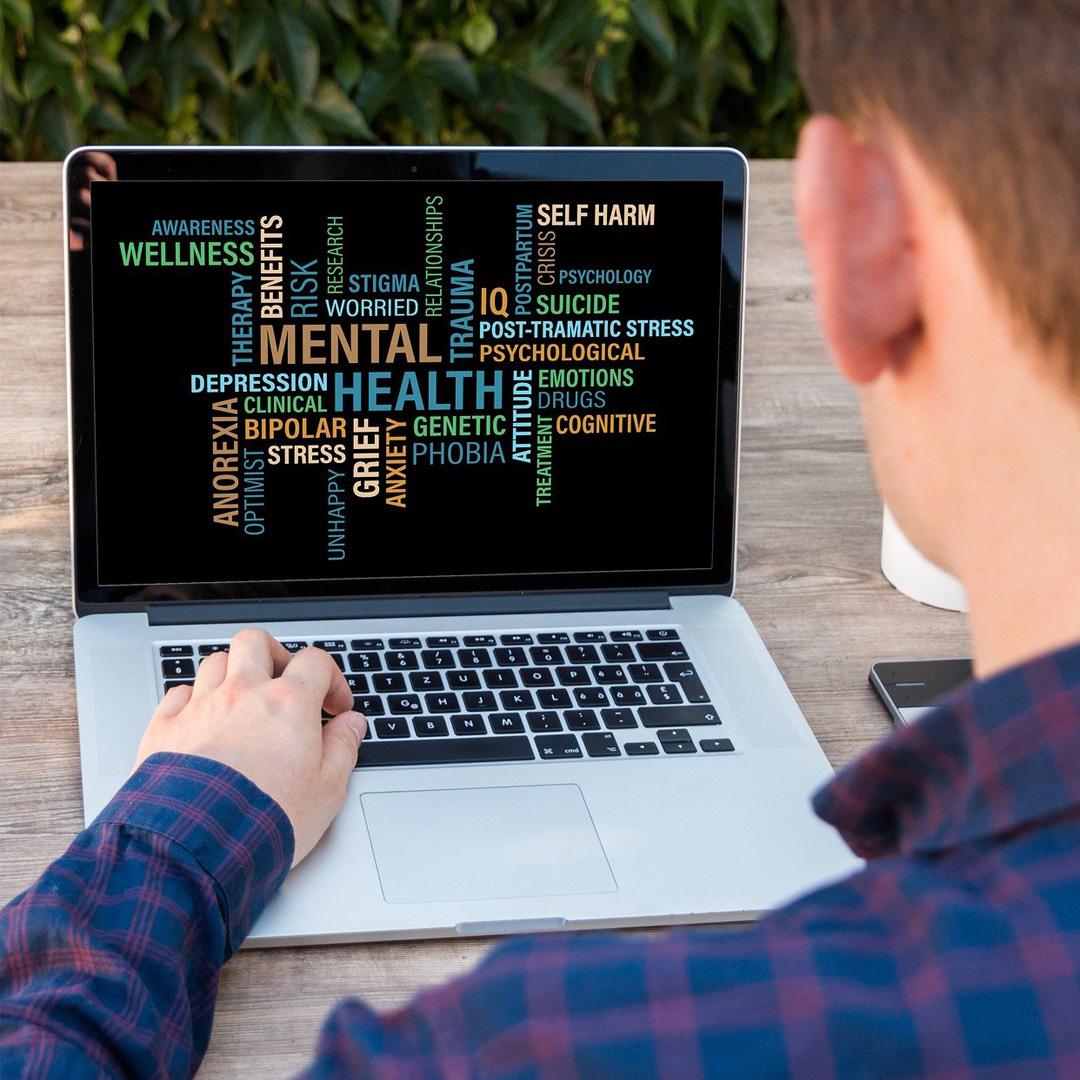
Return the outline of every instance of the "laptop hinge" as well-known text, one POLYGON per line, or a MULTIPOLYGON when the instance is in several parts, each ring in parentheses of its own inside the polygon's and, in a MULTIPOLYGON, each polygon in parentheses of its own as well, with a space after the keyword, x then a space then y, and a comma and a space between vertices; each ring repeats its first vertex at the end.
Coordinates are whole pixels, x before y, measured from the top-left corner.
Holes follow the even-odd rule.
POLYGON ((224 623, 259 623, 293 621, 514 614, 566 612, 671 609, 669 593, 661 590, 605 590, 594 592, 469 595, 418 597, 385 597, 362 599, 232 601, 151 603, 147 610, 150 625, 178 625, 224 623))

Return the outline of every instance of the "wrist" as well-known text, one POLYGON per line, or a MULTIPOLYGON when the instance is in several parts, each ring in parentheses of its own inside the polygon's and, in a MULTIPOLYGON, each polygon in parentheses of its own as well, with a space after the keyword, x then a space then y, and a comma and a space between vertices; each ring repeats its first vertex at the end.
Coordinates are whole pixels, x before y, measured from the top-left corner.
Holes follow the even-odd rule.
POLYGON ((294 835, 289 819, 277 802, 241 773, 224 763, 195 755, 162 752, 149 755, 100 814, 94 824, 117 824, 156 833, 183 847, 214 882, 224 922, 229 956, 238 948, 253 923, 282 884, 294 857, 294 835))

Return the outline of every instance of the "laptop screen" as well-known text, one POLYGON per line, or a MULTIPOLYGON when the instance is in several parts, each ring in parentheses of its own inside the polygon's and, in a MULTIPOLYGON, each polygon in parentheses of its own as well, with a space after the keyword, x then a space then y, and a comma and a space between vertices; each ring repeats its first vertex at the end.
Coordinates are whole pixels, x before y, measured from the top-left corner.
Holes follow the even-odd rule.
POLYGON ((718 561, 718 490, 725 486, 718 449, 725 184, 706 180, 489 179, 153 180, 93 182, 91 267, 97 585, 128 592, 173 584, 294 583, 322 595, 347 581, 351 591, 390 591, 401 581, 459 591, 516 589, 522 582, 576 584, 712 574, 718 561))

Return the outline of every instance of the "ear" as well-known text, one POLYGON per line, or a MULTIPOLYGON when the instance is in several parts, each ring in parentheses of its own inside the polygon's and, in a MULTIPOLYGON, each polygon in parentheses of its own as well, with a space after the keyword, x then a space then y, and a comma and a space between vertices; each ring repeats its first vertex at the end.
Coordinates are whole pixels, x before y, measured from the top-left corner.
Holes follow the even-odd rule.
POLYGON ((861 142, 837 117, 821 115, 810 118, 800 138, 796 171, 796 210, 814 281, 823 329, 839 370, 851 381, 861 385, 875 380, 886 368, 901 366, 921 328, 913 247, 908 227, 908 213, 900 172, 887 142, 861 142))

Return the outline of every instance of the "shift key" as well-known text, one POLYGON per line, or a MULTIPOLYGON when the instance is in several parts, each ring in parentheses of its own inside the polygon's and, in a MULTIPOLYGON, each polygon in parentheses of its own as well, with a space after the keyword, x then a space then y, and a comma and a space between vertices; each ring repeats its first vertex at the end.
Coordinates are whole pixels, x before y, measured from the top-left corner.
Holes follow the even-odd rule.
POLYGON ((680 706, 643 706, 638 708, 639 717, 643 726, 650 728, 715 725, 719 725, 721 721, 717 711, 712 705, 682 705, 680 706))

